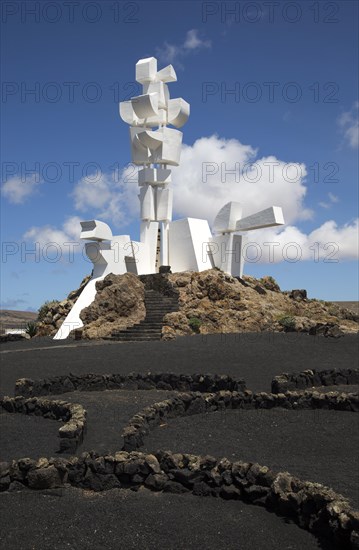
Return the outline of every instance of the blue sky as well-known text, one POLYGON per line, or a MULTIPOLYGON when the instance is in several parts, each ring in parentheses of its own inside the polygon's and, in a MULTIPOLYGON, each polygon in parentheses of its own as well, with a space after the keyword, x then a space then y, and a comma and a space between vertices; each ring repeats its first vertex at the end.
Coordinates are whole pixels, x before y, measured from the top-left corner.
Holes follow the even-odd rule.
POLYGON ((271 7, 265 2, 96 2, 8 2, 2 2, 2 99, 1 103, 2 231, 2 307, 13 309, 37 309, 46 299, 63 299, 92 268, 76 244, 73 256, 66 242, 78 243, 79 220, 98 218, 108 222, 115 234, 127 234, 139 239, 138 205, 135 182, 127 177, 130 158, 128 127, 118 116, 118 102, 141 92, 134 81, 135 62, 142 57, 157 56, 160 68, 172 62, 179 80, 170 85, 171 97, 184 97, 191 105, 191 116, 183 129, 184 145, 180 167, 174 170, 175 218, 187 216, 212 218, 222 205, 231 200, 240 200, 249 214, 272 204, 283 206, 287 227, 251 235, 251 239, 260 244, 263 254, 259 261, 252 261, 249 254, 244 273, 256 276, 273 275, 284 289, 307 288, 309 296, 329 300, 358 300, 357 240, 358 214, 358 2, 282 2, 271 7), (287 245, 293 242, 301 249, 301 259, 294 262, 287 245), (272 261, 263 242, 278 242, 272 261), (239 162, 240 182, 226 171, 236 168, 239 162), (253 182, 253 166, 260 170, 260 180, 253 182), (58 243, 57 249, 46 244, 50 242, 58 243), (216 173, 208 175, 208 165, 216 173))

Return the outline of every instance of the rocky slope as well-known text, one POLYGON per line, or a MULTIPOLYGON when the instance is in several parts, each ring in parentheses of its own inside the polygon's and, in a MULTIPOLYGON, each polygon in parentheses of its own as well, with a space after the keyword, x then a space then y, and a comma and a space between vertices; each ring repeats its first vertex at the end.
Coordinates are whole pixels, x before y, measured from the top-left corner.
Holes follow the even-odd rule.
POLYGON ((38 326, 37 336, 55 335, 73 306, 85 286, 91 277, 87 275, 80 284, 79 288, 71 292, 67 297, 67 298, 60 302, 56 301, 48 301, 40 308, 38 318, 37 320, 38 326))
MULTIPOLYGON (((164 318, 162 333, 163 339, 171 339, 182 335, 220 333, 255 332, 270 331, 278 332, 289 331, 297 331, 330 336, 339 336, 343 333, 355 333, 359 331, 359 318, 357 314, 334 303, 308 299, 305 290, 294 290, 290 292, 282 292, 276 282, 270 276, 259 280, 246 276, 242 279, 234 278, 218 270, 214 269, 201 272, 185 272, 181 273, 138 277, 132 274, 118 275, 109 275, 102 281, 97 283, 98 292, 95 301, 80 314, 84 324, 82 336, 86 338, 102 338, 110 335, 114 331, 132 326, 145 318, 144 288, 152 288, 165 294, 178 297, 179 311, 167 314, 164 318)), ((71 293, 67 299, 50 307, 40 326, 40 335, 55 333, 80 293, 88 279, 85 279, 78 290, 71 293)))
POLYGON ((110 274, 96 284, 97 292, 94 302, 88 307, 82 310, 80 317, 84 324, 84 328, 82 334, 82 338, 101 338, 111 335, 113 331, 121 330, 138 323, 145 318, 146 312, 144 301, 144 286, 134 274, 128 273, 121 276, 110 274))
POLYGON ((169 281, 179 292, 180 311, 168 314, 165 318, 165 325, 163 329, 163 338, 170 339, 177 336, 199 332, 203 334, 240 332, 285 331, 300 331, 330 335, 340 335, 340 333, 354 333, 359 331, 359 317, 354 313, 329 302, 308 299, 305 290, 294 290, 290 292, 282 292, 272 277, 265 277, 260 280, 247 276, 242 279, 234 278, 217 270, 208 270, 200 273, 188 272, 168 275, 169 281))

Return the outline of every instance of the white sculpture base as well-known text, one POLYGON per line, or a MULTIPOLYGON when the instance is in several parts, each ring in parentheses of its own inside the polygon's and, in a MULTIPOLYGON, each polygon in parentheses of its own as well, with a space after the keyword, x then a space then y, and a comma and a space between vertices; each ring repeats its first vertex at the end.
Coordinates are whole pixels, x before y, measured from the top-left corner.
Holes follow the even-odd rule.
POLYGON ((200 272, 215 267, 233 276, 242 277, 244 260, 242 252, 246 239, 246 234, 238 234, 238 231, 249 230, 284 224, 281 208, 272 207, 251 216, 237 220, 235 219, 241 210, 238 203, 229 203, 222 208, 214 222, 214 228, 218 233, 213 236, 206 220, 191 218, 160 223, 156 221, 141 221, 140 242, 132 241, 128 235, 113 236, 109 226, 96 220, 81 222, 82 228, 81 238, 93 241, 86 244, 86 252, 94 265, 93 276, 82 292, 54 338, 59 340, 67 338, 72 330, 83 326, 80 316, 81 310, 92 303, 96 294, 96 283, 110 273, 119 274, 130 272, 139 275, 157 273, 161 265, 170 265, 172 272, 193 271, 200 272))

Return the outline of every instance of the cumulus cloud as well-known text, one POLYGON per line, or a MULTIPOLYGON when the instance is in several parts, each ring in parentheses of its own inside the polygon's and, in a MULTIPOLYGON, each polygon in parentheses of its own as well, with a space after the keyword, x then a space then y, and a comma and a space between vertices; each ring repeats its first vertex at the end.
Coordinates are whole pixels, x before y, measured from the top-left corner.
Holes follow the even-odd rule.
POLYGON ((329 263, 335 263, 346 260, 354 260, 358 258, 358 244, 359 218, 349 223, 340 226, 333 220, 329 220, 308 234, 305 233, 295 226, 287 226, 283 229, 273 228, 248 232, 248 240, 246 254, 248 261, 254 260, 259 263, 277 263, 283 261, 293 262, 303 260, 319 261, 329 263))
POLYGON ((20 176, 15 176, 9 179, 2 185, 1 192, 3 196, 7 198, 10 203, 17 204, 21 204, 25 202, 28 198, 37 192, 40 184, 43 183, 39 175, 40 174, 30 174, 32 175, 20 176))
POLYGON ((180 60, 191 53, 195 53, 201 50, 211 48, 211 40, 205 40, 201 38, 197 29, 192 29, 187 32, 183 43, 178 45, 172 44, 165 42, 161 47, 156 49, 156 54, 162 63, 172 63, 176 60, 177 66, 184 67, 180 64, 180 60))
POLYGON ((34 254, 29 253, 29 257, 34 257, 39 261, 40 259, 52 261, 67 261, 72 262, 74 254, 80 252, 82 248, 80 241, 80 235, 81 229, 80 222, 80 218, 76 216, 72 216, 67 218, 60 229, 51 225, 37 226, 33 226, 24 233, 23 238, 27 242, 35 243, 34 254))
POLYGON ((350 147, 354 149, 358 148, 359 144, 359 100, 353 104, 353 105, 350 111, 344 112, 341 115, 338 119, 338 123, 341 130, 344 136, 345 141, 350 147))
MULTIPOLYGON (((211 224, 220 208, 230 201, 237 201, 243 204, 244 217, 273 205, 283 207, 286 226, 248 232, 248 239, 261 247, 262 253, 259 262, 284 261, 283 249, 290 259, 296 247, 287 243, 296 243, 301 249, 300 260, 317 259, 355 259, 358 254, 358 220, 340 226, 332 219, 307 234, 295 225, 312 218, 313 213, 305 203, 307 188, 305 184, 307 172, 304 164, 296 162, 287 163, 273 156, 260 157, 257 150, 234 139, 225 139, 215 136, 199 138, 193 145, 183 145, 180 168, 173 168, 171 185, 174 192, 174 219, 182 217, 194 217, 207 219, 211 224), (270 246, 263 244, 269 242, 280 244, 270 246), (274 253, 271 259, 270 250, 274 253)), ((72 194, 75 207, 82 215, 82 219, 101 219, 109 223, 112 228, 124 226, 139 218, 137 169, 129 164, 123 171, 110 174, 102 174, 81 179, 75 186, 72 194)), ((78 215, 66 220, 60 229, 49 226, 31 228, 25 235, 27 239, 42 242, 65 242, 77 239, 80 228, 78 215)), ((328 204, 334 204, 339 200, 336 195, 328 193, 328 204)))
POLYGON ((183 145, 180 170, 173 170, 174 207, 177 216, 203 217, 212 222, 219 209, 228 201, 238 201, 244 205, 244 215, 248 215, 272 205, 283 206, 287 223, 308 219, 312 216, 312 211, 304 206, 304 198, 307 190, 304 184, 307 172, 304 163, 286 163, 273 156, 257 158, 257 151, 248 145, 244 145, 235 139, 222 139, 215 135, 198 139, 192 146, 183 145))
POLYGON ((112 173, 101 173, 82 178, 75 186, 72 195, 75 207, 77 211, 95 213, 96 217, 111 222, 118 227, 126 225, 131 222, 139 210, 137 175, 138 168, 129 163, 122 171, 116 171, 112 173))

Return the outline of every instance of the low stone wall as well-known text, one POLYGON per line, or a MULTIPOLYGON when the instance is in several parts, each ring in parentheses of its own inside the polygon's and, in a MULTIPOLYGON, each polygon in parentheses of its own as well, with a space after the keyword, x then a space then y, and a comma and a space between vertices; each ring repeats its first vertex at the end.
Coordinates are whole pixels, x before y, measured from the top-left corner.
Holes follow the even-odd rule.
POLYGON ((299 389, 300 390, 311 387, 359 384, 359 369, 336 369, 317 371, 313 369, 297 373, 283 373, 277 376, 272 380, 271 387, 272 393, 280 393, 292 390, 299 389))
POLYGON ((163 491, 173 493, 191 493, 198 496, 210 496, 240 500, 264 507, 294 521, 301 527, 319 536, 329 538, 341 548, 357 549, 359 542, 359 513, 352 510, 348 502, 344 497, 317 483, 302 481, 286 472, 275 473, 268 468, 255 463, 231 462, 225 458, 218 460, 210 456, 198 456, 186 454, 173 454, 167 451, 160 451, 154 454, 119 452, 113 455, 100 456, 96 453, 83 453, 81 457, 41 459, 36 461, 26 458, 8 463, 4 462, 0 463, 0 490, 14 488, 45 489, 55 487, 73 486, 98 491, 106 490, 118 487, 137 489, 143 486, 154 491, 163 491))
POLYGON ((189 375, 182 375, 171 373, 153 373, 149 372, 144 374, 136 373, 131 373, 127 375, 115 374, 94 374, 76 375, 72 374, 44 379, 34 380, 23 378, 16 381, 15 390, 15 395, 20 395, 28 397, 38 395, 62 394, 73 391, 98 391, 112 389, 148 390, 154 389, 161 390, 212 392, 223 390, 242 391, 246 389, 245 381, 241 379, 236 380, 226 375, 197 374, 189 375))
POLYGON ((5 343, 15 341, 22 341, 26 339, 26 337, 24 334, 10 333, 8 334, 0 334, 0 343, 5 343))
POLYGON ((75 452, 79 444, 82 442, 86 426, 86 410, 79 404, 67 403, 66 401, 54 400, 55 401, 40 399, 35 397, 27 398, 20 396, 12 398, 6 396, 0 400, 0 407, 11 413, 19 413, 31 415, 41 416, 48 419, 61 420, 66 423, 59 428, 60 448, 60 452, 66 452, 71 453, 75 452))
POLYGON ((128 425, 124 429, 122 434, 124 443, 123 450, 132 451, 141 447, 144 442, 144 438, 150 431, 167 419, 228 409, 270 409, 276 407, 280 407, 288 409, 331 409, 345 411, 359 412, 359 394, 350 394, 335 392, 323 394, 316 392, 290 392, 277 394, 255 393, 248 390, 242 393, 238 392, 222 391, 217 393, 203 394, 197 392, 181 393, 172 398, 159 402, 145 408, 133 416, 128 425))

